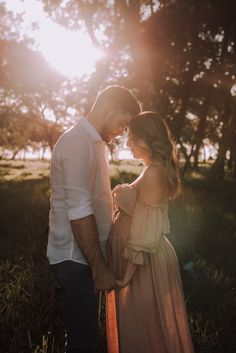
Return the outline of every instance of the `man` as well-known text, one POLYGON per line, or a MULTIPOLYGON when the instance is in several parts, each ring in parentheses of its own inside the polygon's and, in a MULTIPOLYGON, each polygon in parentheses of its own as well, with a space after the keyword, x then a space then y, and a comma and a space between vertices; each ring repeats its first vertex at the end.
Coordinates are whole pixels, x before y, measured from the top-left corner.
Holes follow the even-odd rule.
POLYGON ((108 268, 106 262, 106 246, 112 219, 112 200, 108 164, 105 154, 105 143, 111 141, 113 137, 120 135, 129 124, 133 116, 139 114, 141 110, 139 103, 130 91, 120 86, 109 86, 98 95, 91 110, 86 117, 82 117, 76 125, 61 136, 54 148, 51 161, 51 203, 47 255, 52 269, 61 287, 61 303, 65 326, 67 333, 67 353, 95 353, 98 341, 98 318, 99 290, 110 290, 115 287, 115 278, 108 268))

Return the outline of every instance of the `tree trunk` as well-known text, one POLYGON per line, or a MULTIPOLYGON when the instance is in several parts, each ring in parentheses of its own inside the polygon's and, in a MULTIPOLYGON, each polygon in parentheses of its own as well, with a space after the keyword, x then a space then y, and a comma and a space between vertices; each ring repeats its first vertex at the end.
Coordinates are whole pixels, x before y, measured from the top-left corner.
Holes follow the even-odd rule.
POLYGON ((154 4, 153 0, 150 0, 149 3, 151 11, 151 15, 155 14, 154 13, 154 4))
POLYGON ((4 159, 5 149, 1 147, 0 150, 1 152, 0 159, 4 159))
POLYGON ((232 176, 234 180, 235 179, 236 181, 236 159, 234 159, 234 164, 232 176))
POLYGON ((232 98, 229 91, 226 96, 225 103, 224 116, 222 120, 224 124, 223 127, 222 136, 220 141, 219 142, 219 150, 217 158, 215 162, 212 167, 208 177, 208 179, 214 178, 215 179, 223 180, 224 178, 224 169, 225 163, 226 153, 229 148, 230 142, 232 138, 232 136, 234 121, 232 112, 231 101, 232 98))
POLYGON ((27 160, 26 159, 26 150, 24 148, 23 153, 23 161, 27 160))
MULTIPOLYGON (((190 66, 188 71, 184 73, 183 80, 184 83, 183 92, 181 96, 182 100, 182 102, 180 110, 178 114, 176 114, 173 124, 173 130, 174 130, 177 137, 177 138, 181 138, 183 128, 185 124, 186 114, 189 107, 189 101, 191 97, 192 91, 193 82, 193 78, 196 73, 198 69, 198 64, 197 60, 191 60, 190 66)), ((196 44, 194 43, 198 41, 198 39, 194 34, 193 36, 192 43, 194 49, 196 44)), ((193 57, 195 57, 194 52, 193 51, 193 57)), ((197 54, 196 56, 197 59, 197 54)))
POLYGON ((232 171, 233 167, 233 160, 232 151, 230 147, 230 151, 229 149, 230 153, 230 155, 228 160, 227 161, 227 167, 229 171, 232 171))
POLYGON ((208 178, 213 177, 215 178, 213 179, 224 180, 224 172, 225 158, 228 147, 226 142, 225 141, 225 135, 227 134, 223 134, 222 137, 222 138, 219 144, 219 150, 217 158, 211 169, 209 176, 210 177, 208 178))
POLYGON ((207 91, 203 108, 202 112, 200 116, 200 121, 198 127, 198 129, 196 134, 195 145, 196 143, 195 149, 193 153, 194 159, 194 168, 198 168, 199 151, 203 141, 205 134, 204 134, 206 126, 207 119, 207 115, 209 110, 211 99, 212 94, 213 90, 213 86, 209 86, 207 90, 207 91))
MULTIPOLYGON (((231 173, 233 174, 231 174, 234 179, 236 179, 236 129, 232 135, 230 150, 230 161, 232 164, 231 173)), ((236 122, 234 122, 235 123, 236 125, 236 122)))
POLYGON ((41 159, 43 162, 45 158, 45 153, 47 146, 43 146, 42 148, 42 152, 41 159))
POLYGON ((191 150, 189 154, 188 155, 187 150, 184 146, 181 140, 182 139, 178 139, 178 143, 179 143, 181 147, 181 152, 182 150, 185 159, 185 163, 183 167, 181 173, 183 177, 187 170, 188 169, 191 167, 191 163, 190 161, 193 154, 194 143, 193 146, 192 144, 191 150))
POLYGON ((173 122, 173 129, 175 132, 177 139, 180 138, 184 124, 187 110, 189 105, 190 93, 190 89, 188 88, 187 90, 187 83, 186 86, 186 90, 183 98, 182 101, 180 112, 178 113, 173 122))
POLYGON ((11 160, 15 160, 15 158, 17 154, 19 151, 20 150, 15 150, 17 151, 13 151, 13 156, 12 154, 11 160))
POLYGON ((203 144, 203 162, 205 165, 206 161, 206 151, 204 143, 203 144))

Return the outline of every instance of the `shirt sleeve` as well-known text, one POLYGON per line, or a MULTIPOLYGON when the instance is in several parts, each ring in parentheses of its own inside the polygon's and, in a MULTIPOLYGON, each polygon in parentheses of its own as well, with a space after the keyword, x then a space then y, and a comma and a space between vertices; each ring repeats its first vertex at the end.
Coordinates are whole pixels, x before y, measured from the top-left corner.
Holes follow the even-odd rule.
POLYGON ((92 195, 93 181, 96 162, 92 142, 89 137, 83 134, 70 135, 63 146, 61 157, 62 155, 62 165, 64 182, 65 198, 65 205, 69 220, 74 220, 83 218, 94 213, 92 205, 92 195))

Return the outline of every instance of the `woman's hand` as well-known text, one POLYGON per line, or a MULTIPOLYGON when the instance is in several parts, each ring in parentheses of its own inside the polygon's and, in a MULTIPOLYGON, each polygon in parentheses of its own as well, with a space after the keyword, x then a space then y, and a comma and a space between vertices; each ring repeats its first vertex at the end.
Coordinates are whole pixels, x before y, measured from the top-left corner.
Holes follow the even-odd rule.
POLYGON ((126 183, 124 184, 117 184, 112 191, 112 194, 115 195, 116 194, 130 184, 126 183))
POLYGON ((125 184, 120 184, 116 185, 114 189, 112 190, 113 202, 113 209, 115 216, 116 214, 119 209, 116 200, 117 202, 117 196, 121 190, 122 190, 130 184, 127 183, 125 184))

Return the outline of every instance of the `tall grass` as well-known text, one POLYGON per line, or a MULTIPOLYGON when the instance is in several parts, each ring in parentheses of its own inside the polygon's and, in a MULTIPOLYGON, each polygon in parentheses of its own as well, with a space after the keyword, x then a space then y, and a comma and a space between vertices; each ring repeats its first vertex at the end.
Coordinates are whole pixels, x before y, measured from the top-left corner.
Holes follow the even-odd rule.
POLYGON ((0 195, 1 201, 0 220, 0 277, 1 281, 0 292, 1 301, 0 306, 1 348, 0 352, 26 352, 31 351, 37 346, 42 335, 47 333, 52 330, 52 325, 57 326, 52 320, 54 307, 53 302, 53 281, 45 255, 48 229, 49 189, 49 178, 44 178, 33 180, 27 180, 19 179, 0 183, 0 195), (29 343, 29 337, 31 337, 31 346, 29 343))
MULTIPOLYGON (((58 312, 57 301, 54 295, 54 283, 45 254, 47 241, 49 201, 49 185, 48 170, 38 170, 34 165, 29 168, 12 168, 12 165, 0 166, 0 197, 1 202, 0 219, 0 352, 9 353, 62 353, 65 339, 65 335, 61 318, 58 312)), ((187 307, 196 353, 231 353, 235 352, 236 290, 236 259, 234 254, 236 247, 236 192, 235 183, 231 181, 207 184, 199 178, 191 176, 185 180, 182 195, 170 205, 170 214, 172 229, 170 238, 178 254, 182 275, 187 307)), ((126 171, 124 166, 119 167, 115 166, 112 171, 112 185, 125 182, 131 182, 137 174, 132 170, 126 171)), ((104 299, 102 303, 100 353, 106 353, 105 334, 104 299)))
POLYGON ((204 180, 190 178, 185 181, 182 196, 175 202, 171 211, 173 232, 172 233, 172 241, 179 255, 185 292, 187 300, 187 306, 195 345, 197 353, 228 353, 236 351, 234 338, 236 333, 235 321, 236 317, 236 260, 234 253, 236 246, 236 183, 232 181, 206 183, 204 180))

